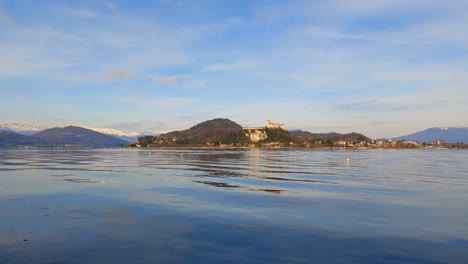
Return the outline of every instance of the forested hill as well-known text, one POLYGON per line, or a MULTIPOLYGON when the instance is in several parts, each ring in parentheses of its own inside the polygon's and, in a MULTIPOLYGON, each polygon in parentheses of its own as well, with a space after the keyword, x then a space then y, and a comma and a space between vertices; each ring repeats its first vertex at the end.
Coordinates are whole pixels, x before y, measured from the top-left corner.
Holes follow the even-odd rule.
POLYGON ((243 135, 242 126, 228 119, 218 118, 217 119, 209 120, 198 124, 186 130, 179 131, 175 131, 160 135, 159 139, 168 143, 187 144, 193 144, 195 145, 200 144, 204 145, 208 143, 220 144, 243 143, 249 140, 243 135))
POLYGON ((365 135, 355 132, 342 134, 338 133, 313 133, 306 131, 302 131, 290 131, 290 135, 297 141, 310 141, 335 142, 339 141, 354 142, 358 142, 362 141, 369 142, 372 140, 365 135))

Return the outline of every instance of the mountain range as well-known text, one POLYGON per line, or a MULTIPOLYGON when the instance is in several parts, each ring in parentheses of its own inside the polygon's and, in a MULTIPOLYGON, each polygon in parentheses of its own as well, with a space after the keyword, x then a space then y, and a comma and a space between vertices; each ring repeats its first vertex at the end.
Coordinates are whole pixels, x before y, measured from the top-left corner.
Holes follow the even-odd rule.
POLYGON ((66 146, 89 147, 116 147, 120 145, 128 144, 128 141, 123 140, 118 138, 101 133, 88 129, 80 127, 72 126, 68 126, 63 128, 52 128, 44 130, 38 133, 33 135, 36 138, 41 139, 45 141, 49 144, 55 146, 61 146, 68 145, 66 146))
POLYGON ((459 142, 468 143, 468 127, 445 127, 441 128, 431 128, 408 135, 392 138, 397 141, 402 140, 422 142, 428 142, 443 141, 446 143, 455 143, 459 142))
MULTIPOLYGON (((90 127, 82 125, 71 125, 77 127, 82 127, 88 129, 105 134, 113 136, 129 142, 135 141, 139 137, 145 135, 157 135, 160 134, 156 131, 132 132, 123 132, 123 131, 111 128, 98 128, 90 127)), ((13 132, 25 135, 33 135, 44 130, 48 129, 49 127, 42 126, 34 124, 30 124, 13 122, 5 122, 0 124, 0 130, 13 132)))
MULTIPOLYGON (((47 128, 37 125, 14 123, 0 123, 0 148, 6 148, 26 146, 41 147, 69 146, 76 147, 114 147, 127 144, 143 137, 140 133, 126 133, 119 130, 108 128, 94 128, 74 126, 59 128, 47 128)), ((154 132, 144 133, 151 140, 157 139, 170 144, 201 145, 208 143, 220 144, 243 143, 251 142, 243 132, 242 126, 228 119, 217 118, 203 122, 185 130, 169 132, 156 137, 154 132)), ((371 139, 359 133, 354 133, 341 134, 333 132, 325 133, 313 133, 296 129, 290 131, 270 129, 264 130, 268 135, 268 141, 287 142, 311 142, 315 141, 334 142, 341 140, 357 142, 362 141, 370 141, 371 139)), ((422 142, 428 142, 443 141, 447 143, 468 142, 468 127, 448 127, 446 128, 431 128, 405 136, 391 138, 397 141, 402 140, 422 142)))
POLYGON ((25 135, 32 135, 44 130, 48 128, 34 124, 29 124, 21 123, 9 122, 7 123, 0 123, 0 130, 14 132, 25 135))
POLYGON ((103 147, 107 148, 112 147, 117 147, 120 145, 127 145, 129 142, 115 137, 80 127, 69 126, 62 128, 53 128, 47 129, 32 135, 25 135, 9 131, 0 131, 0 148, 36 147, 56 147, 79 148, 96 148, 103 147))

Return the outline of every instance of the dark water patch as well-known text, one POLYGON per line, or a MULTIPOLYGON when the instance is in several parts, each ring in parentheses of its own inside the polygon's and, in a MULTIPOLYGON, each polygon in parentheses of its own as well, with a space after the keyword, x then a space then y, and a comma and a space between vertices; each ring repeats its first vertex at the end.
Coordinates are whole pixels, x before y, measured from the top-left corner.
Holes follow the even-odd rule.
POLYGON ((73 171, 80 171, 99 172, 108 172, 119 173, 123 173, 127 171, 117 170, 106 169, 92 168, 87 168, 79 167, 75 168, 59 167, 47 167, 45 168, 41 168, 44 170, 49 170, 54 171, 58 170, 73 171))
POLYGON ((221 182, 205 181, 195 181, 193 182, 205 184, 216 187, 229 188, 238 188, 242 186, 237 185, 233 185, 221 182))
POLYGON ((238 189, 250 191, 254 192, 258 192, 274 194, 281 194, 285 192, 286 190, 279 189, 261 188, 256 188, 238 185, 231 184, 222 182, 206 181, 195 181, 193 182, 209 185, 215 187, 233 189, 238 189))
POLYGON ((109 183, 108 181, 100 180, 87 179, 79 178, 74 178, 70 179, 62 179, 62 181, 70 182, 75 183, 109 183))
POLYGON ((337 182, 328 181, 318 180, 311 180, 303 179, 285 178, 269 176, 264 176, 266 177, 261 177, 262 179, 280 181, 285 181, 300 182, 317 183, 334 184, 340 184, 337 182))
POLYGON ((205 181, 193 181, 195 182, 204 184, 209 185, 215 187, 225 188, 242 189, 255 192, 262 192, 276 194, 281 194, 285 192, 285 190, 273 189, 252 188, 247 187, 238 185, 234 185, 226 183, 221 182, 205 181))
POLYGON ((249 191, 259 192, 263 192, 275 194, 281 194, 285 192, 285 190, 275 189, 262 189, 248 188, 249 191))
POLYGON ((271 170, 259 169, 256 171, 263 173, 268 173, 287 174, 298 174, 317 175, 322 175, 335 176, 339 176, 343 174, 337 173, 324 171, 322 172, 304 171, 288 170, 287 169, 283 170, 271 170))

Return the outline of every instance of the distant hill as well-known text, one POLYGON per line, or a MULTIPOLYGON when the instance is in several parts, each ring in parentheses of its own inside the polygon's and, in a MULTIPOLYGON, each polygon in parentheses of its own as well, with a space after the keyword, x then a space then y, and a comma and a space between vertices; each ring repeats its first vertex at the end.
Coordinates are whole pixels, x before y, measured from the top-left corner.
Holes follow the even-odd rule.
POLYGON ((352 133, 340 134, 335 132, 323 133, 313 133, 306 131, 291 131, 290 134, 295 140, 296 141, 308 141, 312 140, 329 141, 334 142, 342 140, 345 141, 351 141, 355 142, 364 141, 368 142, 372 140, 362 134, 353 132, 352 133))
POLYGON ((186 130, 179 131, 175 131, 160 135, 160 138, 169 143, 184 144, 197 144, 216 143, 225 144, 246 142, 249 139, 242 133, 242 126, 228 119, 217 118, 212 120, 206 121, 198 124, 186 130))
POLYGON ((44 140, 29 136, 16 133, 9 131, 0 131, 0 148, 14 148, 26 146, 39 147, 44 147, 48 146, 48 143, 44 140))
POLYGON ((468 143, 468 127, 449 127, 445 128, 431 128, 408 135, 394 138, 392 139, 397 141, 402 140, 414 141, 421 142, 428 142, 443 141, 447 143, 452 143, 461 142, 468 143))
POLYGON ((72 126, 68 126, 63 128, 53 128, 47 129, 38 133, 33 136, 35 137, 44 140, 51 145, 58 146, 65 146, 63 145, 82 147, 116 147, 120 144, 128 144, 128 142, 115 137, 111 136, 88 129, 80 127, 72 126))

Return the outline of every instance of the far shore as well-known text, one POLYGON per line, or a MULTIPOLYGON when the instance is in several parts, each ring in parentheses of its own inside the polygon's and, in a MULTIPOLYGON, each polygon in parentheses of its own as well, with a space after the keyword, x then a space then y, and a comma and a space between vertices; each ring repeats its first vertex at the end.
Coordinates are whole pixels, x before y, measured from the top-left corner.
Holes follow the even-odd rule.
POLYGON ((468 149, 468 144, 463 147, 436 147, 414 148, 372 148, 342 147, 327 146, 319 147, 304 147, 300 146, 286 147, 235 147, 203 146, 168 146, 146 147, 125 147, 125 149, 151 150, 163 149, 168 150, 252 150, 314 150, 406 150, 410 149, 415 150, 435 150, 448 149, 452 150, 463 149, 468 149))
POLYGON ((406 146, 386 147, 379 147, 333 146, 258 146, 233 146, 227 145, 213 146, 191 145, 156 146, 148 146, 144 147, 132 146, 106 147, 80 146, 64 146, 48 147, 26 146, 11 148, 0 148, 0 150, 88 150, 111 149, 117 149, 152 150, 156 150, 160 149, 165 150, 406 150, 410 149, 415 150, 451 150, 468 149, 468 144, 448 144, 441 146, 420 146, 416 147, 412 146, 410 147, 406 146))

